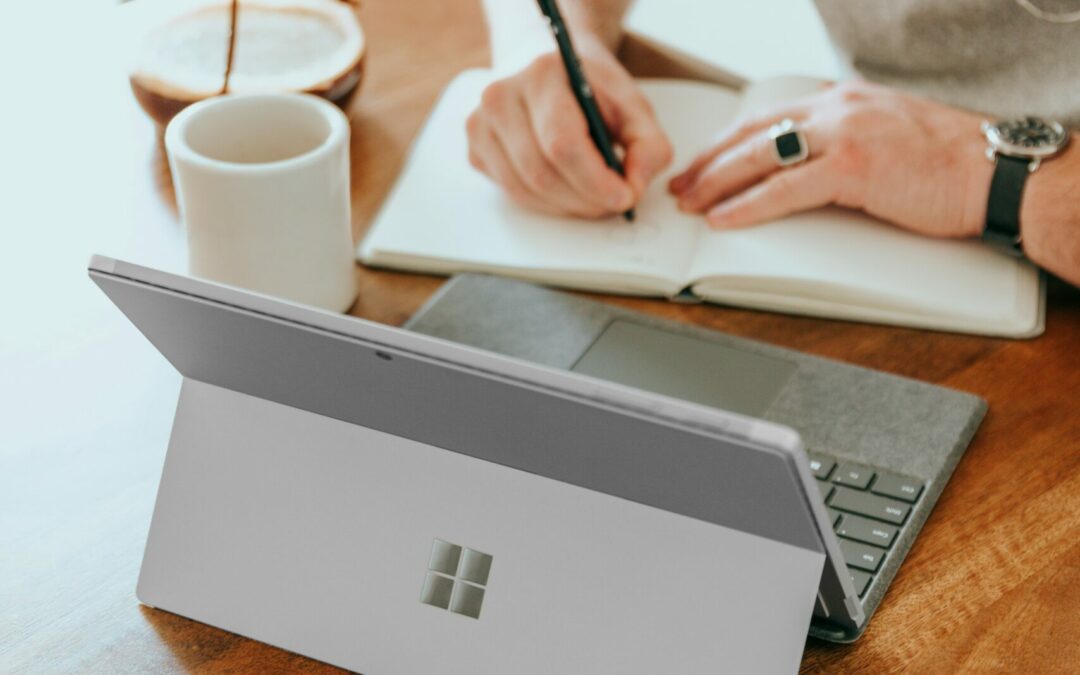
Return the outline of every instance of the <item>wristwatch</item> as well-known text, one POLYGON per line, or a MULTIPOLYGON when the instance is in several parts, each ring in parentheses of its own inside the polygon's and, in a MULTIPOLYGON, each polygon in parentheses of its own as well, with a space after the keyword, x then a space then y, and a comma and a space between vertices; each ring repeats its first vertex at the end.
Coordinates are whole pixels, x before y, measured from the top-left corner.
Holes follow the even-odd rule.
POLYGON ((990 188, 985 228, 982 235, 983 241, 1011 255, 1022 256, 1020 214, 1022 194, 1028 175, 1038 169, 1042 161, 1058 154, 1068 145, 1070 135, 1061 123, 1036 117, 1027 117, 1004 120, 995 123, 983 122, 982 130, 989 144, 986 151, 987 158, 996 164, 990 188))

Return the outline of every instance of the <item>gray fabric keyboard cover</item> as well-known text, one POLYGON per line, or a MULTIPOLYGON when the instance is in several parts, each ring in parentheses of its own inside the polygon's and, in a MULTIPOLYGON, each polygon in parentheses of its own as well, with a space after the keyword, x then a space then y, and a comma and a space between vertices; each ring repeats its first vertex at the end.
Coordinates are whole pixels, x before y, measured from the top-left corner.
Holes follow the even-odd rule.
MULTIPOLYGON (((910 516, 868 595, 863 599, 868 618, 873 613, 916 534, 921 528, 986 412, 988 404, 977 396, 686 324, 661 319, 519 281, 483 275, 465 274, 453 277, 405 324, 406 329, 556 368, 569 369, 613 320, 622 319, 711 341, 730 347, 795 362, 798 370, 761 417, 790 426, 800 432, 808 450, 918 478, 926 484, 925 493, 910 516)), ((811 633, 837 639, 818 628, 811 633)))

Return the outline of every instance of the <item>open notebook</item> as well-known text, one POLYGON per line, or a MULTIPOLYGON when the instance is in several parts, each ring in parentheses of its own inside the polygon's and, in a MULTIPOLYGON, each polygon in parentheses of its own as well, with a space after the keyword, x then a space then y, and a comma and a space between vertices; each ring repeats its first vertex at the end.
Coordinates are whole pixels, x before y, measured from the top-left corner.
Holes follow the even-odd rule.
MULTIPOLYGON (((784 312, 981 334, 1020 337, 1041 334, 1044 299, 1037 268, 973 242, 932 240, 901 231, 860 214, 832 208, 800 214, 747 230, 710 232, 701 217, 680 212, 666 189, 666 175, 656 179, 637 207, 637 220, 630 225, 617 216, 600 222, 565 219, 528 212, 516 206, 468 163, 465 121, 492 75, 486 71, 467 71, 456 78, 443 95, 414 146, 405 170, 358 250, 360 260, 369 265, 444 274, 466 271, 497 273, 550 285, 627 294, 671 297, 690 294, 706 301, 784 312)), ((814 91, 820 83, 810 78, 777 78, 752 84, 742 94, 713 85, 676 80, 648 80, 641 84, 676 149, 672 171, 686 164, 721 127, 745 110, 814 91)))

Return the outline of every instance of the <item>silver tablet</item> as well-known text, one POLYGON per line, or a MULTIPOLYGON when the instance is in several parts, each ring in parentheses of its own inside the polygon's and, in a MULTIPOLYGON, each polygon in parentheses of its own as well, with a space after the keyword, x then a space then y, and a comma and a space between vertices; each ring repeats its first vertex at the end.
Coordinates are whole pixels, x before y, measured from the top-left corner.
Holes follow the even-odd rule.
POLYGON ((797 669, 815 604, 841 630, 856 635, 865 620, 796 432, 768 422, 235 289, 95 256, 89 275, 185 378, 138 586, 140 601, 359 672, 526 672, 791 671, 797 669))

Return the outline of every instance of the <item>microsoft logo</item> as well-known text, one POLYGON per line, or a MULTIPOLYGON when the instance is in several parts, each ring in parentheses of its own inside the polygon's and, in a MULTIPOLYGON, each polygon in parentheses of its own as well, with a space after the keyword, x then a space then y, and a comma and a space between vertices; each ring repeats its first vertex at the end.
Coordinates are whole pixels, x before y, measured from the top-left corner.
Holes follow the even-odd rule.
POLYGON ((493 557, 478 551, 440 540, 435 538, 421 595, 421 602, 475 619, 479 617, 493 557))

